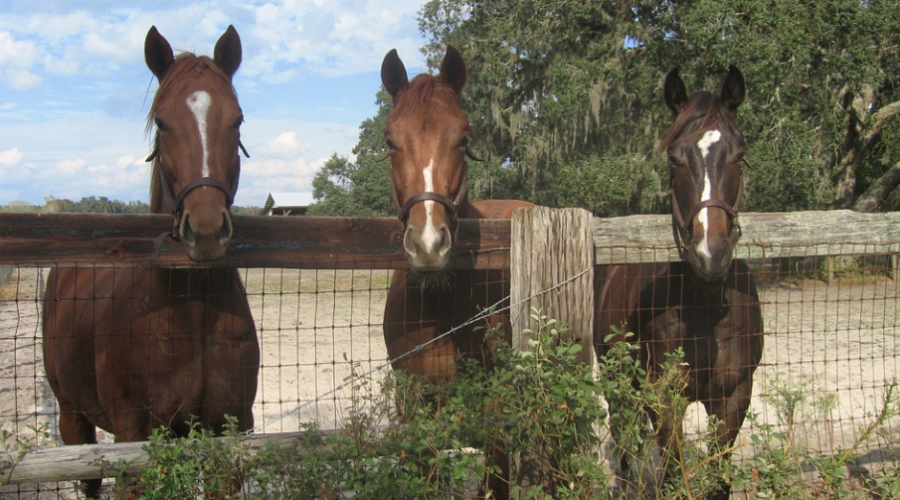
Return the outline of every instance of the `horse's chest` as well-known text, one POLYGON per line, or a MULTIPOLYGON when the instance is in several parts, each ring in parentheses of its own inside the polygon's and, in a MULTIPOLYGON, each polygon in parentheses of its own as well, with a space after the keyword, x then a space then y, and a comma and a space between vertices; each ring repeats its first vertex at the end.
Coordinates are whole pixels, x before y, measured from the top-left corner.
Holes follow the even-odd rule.
POLYGON ((682 369, 688 377, 688 386, 701 393, 705 392, 703 388, 715 387, 717 392, 729 393, 748 375, 748 370, 758 362, 755 354, 759 349, 754 342, 756 338, 749 330, 753 328, 752 319, 756 311, 751 308, 737 306, 725 307, 703 305, 672 308, 656 318, 651 327, 656 344, 650 362, 655 369, 671 354, 680 348, 683 352, 682 369))
POLYGON ((709 307, 705 305, 683 305, 664 309, 647 324, 643 333, 644 342, 650 344, 654 366, 658 366, 666 358, 680 349, 683 353, 683 365, 691 371, 708 369, 720 362, 729 333, 732 327, 729 312, 718 307, 709 307))

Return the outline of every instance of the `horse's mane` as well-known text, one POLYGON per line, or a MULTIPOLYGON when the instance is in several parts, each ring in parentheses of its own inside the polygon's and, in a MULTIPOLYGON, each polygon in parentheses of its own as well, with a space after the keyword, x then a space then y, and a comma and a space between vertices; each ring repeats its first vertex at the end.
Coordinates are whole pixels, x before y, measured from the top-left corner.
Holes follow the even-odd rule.
POLYGON ((425 116, 431 105, 435 102, 447 102, 459 105, 459 95, 439 77, 430 74, 422 73, 413 78, 407 87, 401 91, 395 103, 395 109, 400 113, 425 116))
MULTIPOLYGON (((145 133, 149 134, 154 127, 157 107, 161 99, 175 83, 188 76, 204 77, 214 85, 220 86, 225 93, 230 92, 236 97, 236 93, 229 76, 224 73, 212 59, 206 56, 198 56, 189 52, 185 52, 178 55, 162 79, 156 92, 146 119, 145 133)), ((151 165, 150 213, 162 213, 163 195, 158 172, 160 157, 158 153, 158 131, 155 132, 153 140, 153 151, 155 155, 151 165)))
POLYGON ((687 133, 686 138, 698 137, 707 131, 717 127, 730 134, 739 134, 735 113, 728 109, 718 95, 705 91, 693 92, 678 112, 673 123, 665 133, 658 151, 663 154, 675 140, 687 133), (698 120, 700 121, 690 130, 698 120))

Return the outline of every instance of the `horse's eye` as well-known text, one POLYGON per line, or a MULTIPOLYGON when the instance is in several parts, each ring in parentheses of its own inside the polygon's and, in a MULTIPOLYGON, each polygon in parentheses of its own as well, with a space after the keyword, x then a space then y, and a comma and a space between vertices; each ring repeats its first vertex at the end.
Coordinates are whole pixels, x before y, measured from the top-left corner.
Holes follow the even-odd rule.
POLYGON ((244 117, 242 114, 241 116, 237 118, 237 119, 232 126, 233 129, 239 129, 242 124, 244 121, 244 117))
POLYGON ((467 135, 461 139, 459 144, 458 147, 462 149, 468 149, 470 141, 470 137, 467 135))
POLYGON ((681 163, 679 159, 674 155, 669 154, 671 155, 668 155, 667 160, 669 164, 672 168, 676 168, 681 166, 681 163))
POLYGON ((168 130, 168 127, 159 118, 155 118, 154 121, 156 126, 159 131, 164 131, 168 130))
POLYGON ((385 140, 387 148, 392 151, 396 150, 397 149, 394 143, 388 138, 385 139, 385 140))

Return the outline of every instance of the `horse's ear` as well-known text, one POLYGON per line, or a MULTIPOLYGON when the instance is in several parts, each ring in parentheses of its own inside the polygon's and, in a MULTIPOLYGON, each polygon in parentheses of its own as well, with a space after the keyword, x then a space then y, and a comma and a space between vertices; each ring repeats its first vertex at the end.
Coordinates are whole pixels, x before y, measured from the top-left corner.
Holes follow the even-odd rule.
POLYGON ((216 43, 214 51, 214 60, 221 70, 230 77, 234 75, 241 63, 242 59, 242 48, 240 36, 235 28, 230 24, 226 30, 216 43))
POLYGON ((459 96, 465 86, 467 78, 467 68, 464 59, 458 50, 452 46, 448 45, 446 52, 441 64, 440 73, 442 80, 452 87, 459 96))
POLYGON ((668 107, 676 114, 687 100, 687 92, 684 83, 679 74, 678 67, 675 67, 667 74, 664 85, 664 99, 668 107))
POLYGON ((174 62, 174 56, 172 48, 166 39, 160 34, 155 26, 152 25, 146 36, 144 46, 145 60, 148 67, 158 79, 162 79, 165 73, 174 62))
POLYGON ((737 108, 741 105, 745 98, 746 90, 744 77, 741 71, 735 65, 730 65, 728 74, 723 84, 721 95, 721 99, 729 110, 736 112, 737 108))
POLYGON ((383 61, 381 69, 381 75, 382 83, 385 89, 395 101, 399 92, 408 86, 409 83, 406 69, 402 61, 398 55, 396 49, 391 49, 386 55, 383 61))

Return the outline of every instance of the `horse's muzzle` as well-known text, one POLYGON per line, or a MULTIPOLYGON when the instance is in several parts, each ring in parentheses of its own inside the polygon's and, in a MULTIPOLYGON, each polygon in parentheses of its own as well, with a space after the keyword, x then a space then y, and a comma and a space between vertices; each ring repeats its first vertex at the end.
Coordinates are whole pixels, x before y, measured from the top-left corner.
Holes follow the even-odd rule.
POLYGON ((452 235, 449 227, 445 223, 436 228, 422 229, 411 225, 407 227, 404 233, 403 246, 411 269, 420 274, 432 274, 444 271, 448 265, 451 253, 452 241, 452 235))
POLYGON ((210 214, 205 217, 186 210, 179 225, 179 236, 190 258, 197 262, 203 262, 219 260, 224 256, 231 242, 233 234, 233 227, 231 214, 229 210, 225 209, 218 214, 210 214))

